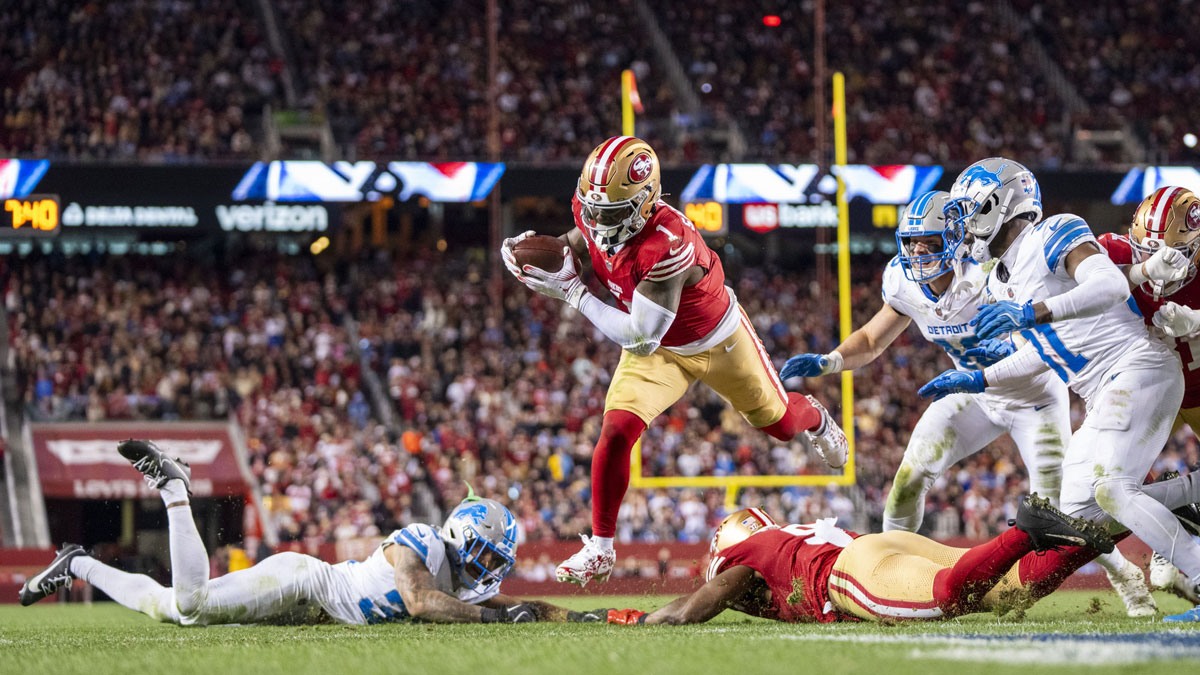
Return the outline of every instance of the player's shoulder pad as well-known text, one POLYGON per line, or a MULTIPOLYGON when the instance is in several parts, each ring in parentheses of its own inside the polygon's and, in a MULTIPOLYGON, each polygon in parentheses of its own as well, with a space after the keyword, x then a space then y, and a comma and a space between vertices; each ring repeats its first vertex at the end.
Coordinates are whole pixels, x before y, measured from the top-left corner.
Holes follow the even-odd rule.
POLYGON ((1127 236, 1114 233, 1103 233, 1097 240, 1099 244, 1105 251, 1112 262, 1119 265, 1132 263, 1132 248, 1129 240, 1127 236))
POLYGON ((885 268, 882 276, 881 293, 883 301, 894 309, 902 312, 903 298, 902 293, 904 285, 907 281, 900 264, 899 255, 892 258, 885 268))
POLYGON ((1085 220, 1078 215, 1066 213, 1051 216, 1035 226, 1035 233, 1039 235, 1041 252, 1049 269, 1053 272, 1057 271, 1069 252, 1082 243, 1096 240, 1085 220))
POLYGON ((685 272, 694 265, 700 252, 697 247, 705 245, 701 239, 688 235, 695 232, 694 228, 683 214, 663 202, 659 202, 654 215, 645 225, 649 230, 640 245, 639 258, 640 267, 645 270, 644 280, 657 282, 667 280, 685 272))
POLYGON ((436 529, 426 524, 412 524, 391 534, 385 542, 407 547, 416 552, 427 565, 439 560, 444 554, 444 545, 436 529))

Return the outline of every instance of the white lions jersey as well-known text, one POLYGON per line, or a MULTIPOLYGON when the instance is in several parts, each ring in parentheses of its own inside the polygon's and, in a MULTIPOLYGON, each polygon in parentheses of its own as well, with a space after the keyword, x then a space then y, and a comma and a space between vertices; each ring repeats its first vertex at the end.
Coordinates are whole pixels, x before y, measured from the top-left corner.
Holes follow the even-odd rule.
POLYGON ((348 583, 345 589, 337 593, 336 607, 326 607, 335 618, 350 623, 366 623, 371 624, 409 619, 409 614, 396 587, 394 567, 384 557, 384 550, 390 545, 400 545, 412 549, 419 555, 434 578, 438 589, 468 604, 477 604, 488 600, 499 592, 498 585, 483 593, 459 586, 444 543, 436 529, 426 524, 415 524, 395 531, 387 537, 365 562, 348 561, 332 566, 348 583))
MULTIPOLYGON (((954 278, 949 287, 941 296, 934 296, 925 284, 914 282, 905 277, 898 257, 892 260, 885 269, 882 284, 883 300, 894 310, 910 318, 918 327, 927 340, 943 348, 958 370, 967 371, 981 370, 986 366, 972 357, 965 357, 964 352, 976 346, 975 328, 968 323, 977 315, 979 306, 991 302, 987 290, 987 276, 979 265, 969 261, 955 267, 954 278)), ((989 389, 982 395, 990 404, 1004 407, 1036 405, 1053 399, 1047 388, 1063 386, 1046 372, 1027 381, 1015 382, 989 389)))
MULTIPOLYGON (((1032 342, 1050 370, 1087 400, 1096 392, 1113 366, 1132 367, 1155 367, 1172 358, 1172 352, 1159 340, 1151 337, 1131 297, 1127 302, 1117 304, 1096 316, 1037 325, 1021 332, 1022 337, 1032 342)), ((1085 221, 1074 214, 1059 214, 1023 231, 991 272, 988 282, 989 291, 996 300, 1007 300, 1022 305, 1028 301, 1037 303, 1075 288, 1078 284, 1065 270, 1067 255, 1079 245, 1096 240, 1085 221)))

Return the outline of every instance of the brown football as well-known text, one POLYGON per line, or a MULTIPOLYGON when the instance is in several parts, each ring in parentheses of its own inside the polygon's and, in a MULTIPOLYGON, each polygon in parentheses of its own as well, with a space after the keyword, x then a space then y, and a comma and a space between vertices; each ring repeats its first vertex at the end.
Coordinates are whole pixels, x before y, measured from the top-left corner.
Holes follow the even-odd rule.
MULTIPOLYGON (((520 241, 513 247, 513 254, 518 265, 522 267, 529 265, 553 273, 558 271, 562 268, 563 252, 567 245, 563 241, 556 237, 545 235, 534 235, 520 241)), ((576 270, 580 269, 576 259, 576 270)))

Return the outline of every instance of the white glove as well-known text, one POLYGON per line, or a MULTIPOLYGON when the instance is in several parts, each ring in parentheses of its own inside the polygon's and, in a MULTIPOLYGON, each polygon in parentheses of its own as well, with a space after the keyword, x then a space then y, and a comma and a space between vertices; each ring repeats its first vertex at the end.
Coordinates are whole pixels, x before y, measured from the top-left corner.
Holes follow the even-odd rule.
POLYGON ((1175 338, 1190 336, 1200 330, 1200 311, 1172 302, 1167 302, 1157 310, 1152 319, 1153 324, 1160 329, 1170 337, 1175 338))
POLYGON ((515 277, 524 282, 523 276, 522 272, 516 262, 513 252, 513 247, 519 242, 535 234, 531 229, 515 237, 504 239, 502 243, 501 252, 502 259, 506 267, 515 277))
POLYGON ((528 288, 549 297, 565 301, 577 310, 580 299, 587 291, 574 266, 574 259, 569 247, 564 244, 563 249, 563 264, 560 270, 553 273, 531 266, 527 265, 522 268, 518 277, 528 288))
POLYGON ((1167 284, 1184 280, 1189 273, 1190 262, 1186 255, 1177 249, 1170 247, 1164 247, 1156 251, 1151 257, 1141 264, 1132 267, 1129 276, 1135 286, 1149 281, 1159 290, 1167 284))

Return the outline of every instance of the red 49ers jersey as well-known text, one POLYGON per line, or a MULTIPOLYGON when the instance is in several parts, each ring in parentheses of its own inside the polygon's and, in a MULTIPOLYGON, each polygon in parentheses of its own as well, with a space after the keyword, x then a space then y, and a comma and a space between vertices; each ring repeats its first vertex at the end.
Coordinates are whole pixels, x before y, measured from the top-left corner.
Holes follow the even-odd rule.
MULTIPOLYGON (((1200 407, 1200 337, 1189 338, 1175 338, 1174 346, 1182 365, 1185 382, 1185 390, 1181 407, 1185 409, 1189 408, 1200 407)), ((1200 309, 1200 283, 1195 279, 1174 293, 1157 301, 1140 286, 1132 291, 1131 297, 1147 325, 1152 325, 1152 318, 1156 311, 1168 301, 1195 309, 1200 309)), ((1099 242, 1114 263, 1120 265, 1128 265, 1133 263, 1132 246, 1127 236, 1109 233, 1101 236, 1099 242)))
POLYGON ((748 566, 763 577, 771 592, 771 608, 761 614, 766 618, 789 622, 818 622, 825 623, 854 618, 840 615, 834 610, 828 596, 828 582, 837 559, 849 542, 861 535, 835 527, 832 518, 816 523, 770 528, 757 532, 741 542, 727 548, 716 555, 711 562, 706 576, 709 580, 724 571, 740 565, 748 566))
POLYGON ((572 199, 575 225, 583 235, 590 254, 594 273, 616 299, 620 308, 628 313, 636 286, 644 280, 662 281, 684 273, 696 264, 708 271, 705 277, 695 285, 683 288, 675 319, 661 342, 664 347, 679 347, 702 339, 715 329, 729 308, 730 297, 724 286, 725 278, 720 260, 685 216, 662 201, 658 202, 650 218, 639 232, 610 255, 603 253, 590 238, 581 218, 581 204, 577 196, 572 199))

